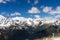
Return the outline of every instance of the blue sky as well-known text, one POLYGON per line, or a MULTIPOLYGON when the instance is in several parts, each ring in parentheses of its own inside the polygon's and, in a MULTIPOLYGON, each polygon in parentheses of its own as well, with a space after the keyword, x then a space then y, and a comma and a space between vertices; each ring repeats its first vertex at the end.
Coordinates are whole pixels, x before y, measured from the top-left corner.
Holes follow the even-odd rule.
POLYGON ((46 17, 51 17, 60 16, 60 9, 59 11, 60 5, 60 0, 0 0, 0 15, 3 15, 7 17, 11 16, 9 17, 17 16, 30 17, 32 18, 36 15, 38 15, 43 18, 46 17))

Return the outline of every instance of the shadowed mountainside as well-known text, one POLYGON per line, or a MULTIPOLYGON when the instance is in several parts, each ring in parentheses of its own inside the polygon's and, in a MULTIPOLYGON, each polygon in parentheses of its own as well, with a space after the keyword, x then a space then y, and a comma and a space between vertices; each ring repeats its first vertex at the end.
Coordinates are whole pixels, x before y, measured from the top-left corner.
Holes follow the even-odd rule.
POLYGON ((60 33, 60 29, 59 26, 54 25, 56 26, 53 25, 50 25, 46 24, 39 27, 35 28, 34 27, 30 27, 26 29, 25 28, 19 29, 17 29, 19 28, 15 26, 11 26, 11 28, 5 28, 5 31, 4 29, 0 29, 0 40, 24 40, 28 39, 33 40, 33 39, 46 37, 50 35, 52 35, 52 33, 56 33, 54 34, 59 33, 60 33))

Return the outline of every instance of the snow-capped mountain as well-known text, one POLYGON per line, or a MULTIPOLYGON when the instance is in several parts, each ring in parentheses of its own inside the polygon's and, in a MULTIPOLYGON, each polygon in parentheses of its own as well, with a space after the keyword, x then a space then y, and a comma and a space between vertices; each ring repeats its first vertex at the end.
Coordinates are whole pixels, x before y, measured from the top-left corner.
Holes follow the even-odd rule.
POLYGON ((40 26, 46 24, 59 25, 60 24, 60 20, 44 20, 38 17, 34 18, 35 19, 31 18, 19 17, 7 18, 1 15, 0 16, 0 30, 1 28, 5 29, 3 28, 8 28, 12 25, 16 25, 20 27, 24 27, 29 26, 27 27, 31 26, 29 27, 35 27, 40 26))

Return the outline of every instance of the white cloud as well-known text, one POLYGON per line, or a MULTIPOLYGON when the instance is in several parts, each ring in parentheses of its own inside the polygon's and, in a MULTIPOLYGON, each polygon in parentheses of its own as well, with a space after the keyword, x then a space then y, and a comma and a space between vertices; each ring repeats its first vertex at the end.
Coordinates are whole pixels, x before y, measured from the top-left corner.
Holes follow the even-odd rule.
POLYGON ((44 7, 43 10, 43 12, 47 13, 51 11, 52 9, 52 7, 44 7))
POLYGON ((12 13, 11 16, 18 16, 22 15, 18 12, 14 12, 16 13, 12 13))
POLYGON ((47 17, 49 16, 45 17, 44 16, 43 20, 53 20, 53 17, 47 17))
POLYGON ((28 3, 30 3, 30 0, 27 0, 28 3))
POLYGON ((53 15, 54 14, 60 14, 60 6, 58 6, 54 9, 51 8, 53 7, 47 7, 49 6, 43 8, 43 12, 48 13, 53 15))
POLYGON ((0 3, 4 3, 4 4, 8 2, 9 2, 14 0, 0 0, 0 3))
POLYGON ((59 18, 60 21, 60 15, 56 15, 55 17, 58 21, 59 18))
POLYGON ((31 0, 27 0, 27 4, 28 3, 31 5, 35 5, 39 3, 39 0, 32 0, 35 2, 31 3, 31 0))
POLYGON ((39 9, 35 7, 32 7, 29 11, 28 9, 28 13, 29 13, 33 14, 40 13, 39 9))
POLYGON ((54 17, 58 18, 59 17, 60 19, 60 15, 57 15, 54 17))
POLYGON ((3 0, 0 0, 0 3, 7 3, 3 0))
POLYGON ((35 15, 35 18, 40 18, 40 16, 39 15, 35 15))
POLYGON ((60 7, 59 5, 56 9, 56 11, 60 11, 60 7))
POLYGON ((39 0, 35 0, 34 2, 34 6, 35 5, 39 3, 39 0))

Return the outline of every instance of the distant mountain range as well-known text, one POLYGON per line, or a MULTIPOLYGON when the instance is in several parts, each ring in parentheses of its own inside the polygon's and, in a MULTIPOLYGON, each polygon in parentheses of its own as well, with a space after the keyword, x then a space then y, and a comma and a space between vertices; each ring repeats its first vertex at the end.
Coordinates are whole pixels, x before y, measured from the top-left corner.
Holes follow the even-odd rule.
MULTIPOLYGON (((17 26, 15 25, 19 26, 20 30, 22 27, 27 27, 25 28, 30 27, 36 27, 41 26, 45 24, 58 25, 60 24, 60 20, 53 20, 55 19, 51 20, 47 20, 38 18, 33 18, 35 19, 31 18, 19 17, 7 18, 3 16, 0 15, 0 29, 4 28, 2 29, 8 28, 12 25, 17 26)), ((47 19, 48 19, 48 18, 47 17, 47 19)))
POLYGON ((46 19, 42 19, 38 17, 34 18, 30 18, 20 17, 15 17, 9 18, 11 17, 7 18, 5 17, 0 15, 0 40, 5 40, 3 39, 10 40, 23 40, 27 39, 27 38, 31 40, 32 39, 37 38, 46 37, 52 35, 52 33, 56 33, 54 34, 58 33, 56 34, 60 33, 60 20, 55 19, 57 20, 54 19, 48 20, 48 17, 46 21, 46 19))

